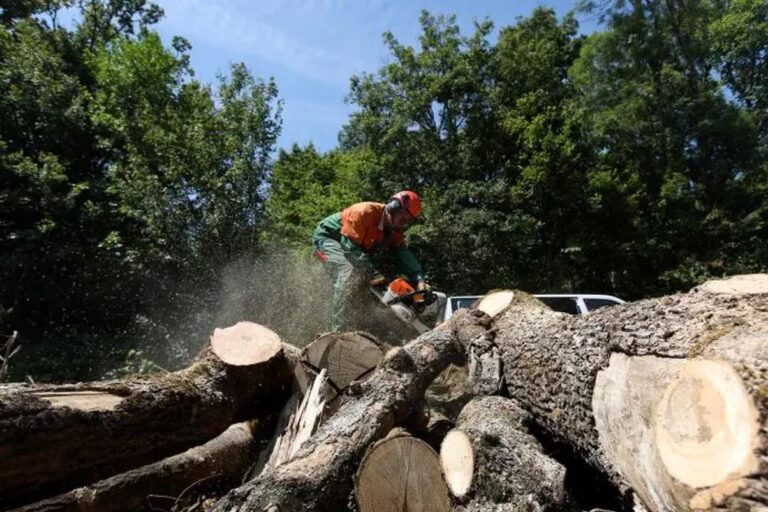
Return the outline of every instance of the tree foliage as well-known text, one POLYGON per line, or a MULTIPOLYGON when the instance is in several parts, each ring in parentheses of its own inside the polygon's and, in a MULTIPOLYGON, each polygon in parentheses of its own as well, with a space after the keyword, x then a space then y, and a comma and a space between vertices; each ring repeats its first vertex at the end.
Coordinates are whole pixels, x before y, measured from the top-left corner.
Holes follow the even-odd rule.
POLYGON ((3 9, 0 42, 0 239, 3 255, 0 261, 2 307, 14 311, 7 321, 30 339, 73 339, 86 351, 86 339, 93 339, 96 347, 114 345, 97 341, 136 332, 136 324, 161 324, 167 330, 183 322, 191 309, 200 310, 200 289, 217 287, 218 271, 230 259, 257 249, 271 151, 279 134, 281 105, 275 83, 254 78, 243 65, 234 65, 214 89, 195 80, 189 64, 189 43, 177 37, 169 49, 149 27, 163 14, 155 4, 142 0, 80 0, 81 19, 71 31, 54 25, 57 9, 73 2, 27 2, 3 9))
POLYGON ((353 203, 365 200, 383 201, 387 198, 370 192, 367 188, 366 177, 378 169, 378 164, 371 150, 330 151, 324 154, 319 153, 312 144, 303 148, 294 144, 290 151, 280 150, 272 172, 267 206, 270 222, 269 235, 279 243, 287 242, 306 249, 311 245, 312 234, 319 220, 353 203))
POLYGON ((392 61, 375 73, 352 78, 350 100, 359 107, 342 133, 342 148, 370 148, 382 166, 366 176, 371 189, 384 192, 408 185, 427 197, 425 221, 410 236, 435 284, 449 291, 476 292, 499 286, 517 286, 535 290, 609 291, 630 298, 684 289, 708 277, 766 269, 766 238, 765 90, 766 23, 764 2, 654 0, 647 2, 583 2, 582 9, 598 13, 606 28, 584 38, 571 14, 559 21, 551 10, 540 8, 511 26, 500 29, 497 43, 489 43, 490 22, 479 23, 471 37, 462 36, 454 19, 422 13, 422 33, 417 48, 400 44, 392 34, 384 34, 392 61))
POLYGON ((462 34, 454 17, 421 13, 421 35, 414 46, 404 44, 392 33, 383 34, 389 60, 375 72, 351 77, 348 101, 356 107, 339 135, 339 147, 323 153, 310 144, 273 152, 280 132, 282 103, 273 80, 261 80, 237 63, 212 86, 197 82, 190 64, 190 43, 179 37, 167 46, 151 28, 163 11, 149 0, 0 0, 0 307, 4 325, 29 339, 49 341, 22 351, 42 365, 52 358, 70 357, 73 374, 86 377, 91 354, 103 354, 105 345, 145 351, 126 337, 148 331, 172 345, 170 332, 200 338, 222 317, 230 321, 253 304, 279 313, 263 283, 282 282, 317 290, 299 277, 313 273, 306 260, 313 228, 322 217, 360 200, 384 201, 397 189, 412 188, 424 197, 424 219, 407 234, 433 285, 448 292, 478 293, 491 288, 518 287, 534 291, 611 292, 628 299, 685 289, 709 277, 768 270, 768 8, 763 0, 584 0, 578 9, 599 17, 601 30, 581 36, 574 13, 558 18, 551 9, 540 8, 495 32, 491 20, 477 21, 471 34, 462 34), (274 277, 248 258, 275 245, 301 249, 305 253, 268 251, 274 277), (70 30, 57 21, 63 8, 78 8, 80 15, 70 30))

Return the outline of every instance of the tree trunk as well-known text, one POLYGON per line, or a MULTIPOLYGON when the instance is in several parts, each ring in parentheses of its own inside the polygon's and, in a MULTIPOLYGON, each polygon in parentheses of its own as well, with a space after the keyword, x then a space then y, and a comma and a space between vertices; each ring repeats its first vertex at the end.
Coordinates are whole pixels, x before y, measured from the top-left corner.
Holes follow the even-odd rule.
POLYGON ((316 377, 301 400, 298 399, 300 395, 294 395, 286 405, 283 413, 288 413, 286 421, 276 429, 274 441, 270 447, 270 454, 262 470, 268 470, 282 464, 294 456, 305 442, 316 432, 322 420, 327 398, 335 393, 329 388, 326 372, 323 368, 316 377))
MULTIPOLYGON (((407 417, 435 376, 451 363, 460 359, 460 349, 455 342, 455 333, 446 329, 425 333, 404 347, 391 350, 371 377, 358 385, 349 387, 360 394, 344 404, 302 447, 292 460, 262 473, 254 480, 231 492, 216 504, 215 510, 220 512, 242 510, 293 512, 298 511, 336 511, 345 509, 352 489, 352 477, 367 447, 373 442, 383 437, 396 425, 407 417)), ((463 328, 484 330, 473 316, 463 328)))
POLYGON ((459 416, 456 429, 450 432, 441 445, 441 458, 448 483, 454 494, 460 500, 466 496, 465 503, 454 509, 463 511, 506 510, 562 510, 565 500, 564 480, 565 468, 544 453, 539 443, 528 431, 530 416, 512 400, 500 397, 477 397, 467 404, 459 416))
POLYGON ((328 383, 337 393, 341 393, 352 381, 360 379, 370 373, 381 361, 384 355, 381 343, 374 336, 361 331, 356 332, 331 332, 320 335, 302 351, 302 361, 308 368, 309 372, 318 373, 322 368, 327 370, 328 383))
POLYGON ((151 495, 164 495, 174 497, 180 500, 199 482, 207 482, 213 479, 238 484, 251 461, 258 443, 257 426, 251 422, 233 424, 219 436, 203 445, 152 464, 128 471, 55 497, 20 508, 17 512, 81 512, 92 511, 131 512, 146 508, 146 496, 151 495))
POLYGON ((37 500, 140 466, 205 442, 218 435, 234 422, 257 417, 265 412, 278 412, 289 395, 292 374, 277 336, 257 324, 241 323, 227 329, 217 329, 196 362, 186 369, 172 373, 151 375, 118 381, 60 385, 15 385, 0 395, 0 459, 7 462, 0 466, 0 507, 37 500))
MULTIPOLYGON (((506 392, 531 414, 536 424, 548 437, 573 449, 576 454, 604 472, 616 485, 629 484, 649 510, 749 509, 768 506, 766 415, 768 409, 768 276, 742 276, 723 282, 710 282, 687 293, 612 307, 581 317, 553 312, 518 294, 512 304, 494 318, 495 337, 491 338, 502 359, 506 392)), ((462 338, 462 343, 471 345, 473 339, 462 338)))
POLYGON ((410 435, 401 429, 394 429, 386 438, 373 444, 364 457, 355 478, 355 493, 359 512, 449 512, 451 504, 448 493, 448 489, 443 478, 439 457, 427 443, 410 435))

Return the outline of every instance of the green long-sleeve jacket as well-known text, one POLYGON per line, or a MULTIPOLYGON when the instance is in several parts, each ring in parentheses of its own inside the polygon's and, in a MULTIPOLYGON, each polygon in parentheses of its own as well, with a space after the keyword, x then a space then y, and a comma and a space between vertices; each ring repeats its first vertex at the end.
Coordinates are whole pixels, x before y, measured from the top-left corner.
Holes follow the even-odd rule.
POLYGON ((416 283, 424 279, 421 265, 415 256, 405 243, 402 231, 389 231, 384 229, 382 217, 385 205, 371 202, 356 203, 341 212, 328 216, 319 223, 314 233, 314 237, 326 237, 338 241, 342 247, 348 259, 357 267, 368 272, 376 271, 370 255, 379 251, 388 251, 393 256, 399 272, 406 276, 409 281, 416 283))

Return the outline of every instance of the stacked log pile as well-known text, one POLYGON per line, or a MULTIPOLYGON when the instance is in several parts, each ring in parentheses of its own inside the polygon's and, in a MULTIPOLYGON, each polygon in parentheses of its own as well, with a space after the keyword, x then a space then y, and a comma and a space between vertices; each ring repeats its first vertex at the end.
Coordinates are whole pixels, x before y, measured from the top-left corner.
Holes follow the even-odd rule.
POLYGON ((102 479, 161 459, 213 439, 234 423, 253 418, 262 418, 279 410, 288 398, 291 384, 289 366, 281 343, 275 333, 255 324, 241 323, 228 329, 217 329, 194 363, 182 371, 123 380, 69 385, 10 385, 0 396, 0 461, 0 506, 18 505, 36 497, 45 497, 102 479))
POLYGON ((447 323, 401 347, 388 349, 361 332, 320 338, 301 353, 259 325, 243 323, 217 331, 190 368, 171 374, 109 382, 61 386, 10 385, 0 389, 0 456, 14 464, 0 466, 0 508, 28 503, 26 510, 137 510, 146 494, 178 495, 202 479, 226 472, 232 489, 208 503, 208 510, 285 512, 319 510, 583 510, 573 487, 587 467, 619 498, 610 500, 612 509, 683 510, 765 510, 768 505, 768 275, 754 275, 707 283, 686 293, 604 309, 579 317, 554 312, 523 292, 490 294, 473 310, 462 310, 447 323), (415 418, 424 417, 424 396, 432 381, 448 368, 464 367, 474 398, 461 410, 441 409, 439 430, 413 428, 415 418), (271 434, 274 439, 257 464, 255 451, 271 434), (441 447, 425 431, 440 432, 441 447), (273 435, 274 421, 283 408, 283 417, 273 435))

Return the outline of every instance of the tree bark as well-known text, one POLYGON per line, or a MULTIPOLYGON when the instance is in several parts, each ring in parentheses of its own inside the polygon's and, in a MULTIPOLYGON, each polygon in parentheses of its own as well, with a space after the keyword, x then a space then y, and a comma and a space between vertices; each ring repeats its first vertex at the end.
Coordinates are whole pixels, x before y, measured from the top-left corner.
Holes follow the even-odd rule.
MULTIPOLYGON (((462 311, 446 324, 389 353, 368 380, 349 384, 343 405, 289 461, 268 470, 218 501, 215 510, 299 511, 344 509, 350 496, 352 477, 367 447, 405 419, 422 398, 429 383, 452 362, 461 363, 468 353, 477 359, 473 375, 483 380, 478 389, 490 392, 499 387, 527 412, 538 435, 571 448, 574 454, 604 473, 617 487, 633 488, 648 510, 759 509, 768 505, 766 421, 768 410, 768 284, 766 275, 746 286, 738 280, 704 285, 688 293, 617 306, 578 317, 553 312, 526 294, 514 294, 508 307, 487 309, 493 318, 480 311, 462 311)), ((50 395, 44 400, 18 388, 0 401, 0 457, 14 462, 13 447, 22 445, 23 429, 8 430, 19 410, 53 421, 55 428, 31 430, 43 443, 20 452, 36 472, 50 457, 60 470, 68 460, 58 461, 57 445, 80 433, 101 452, 119 449, 129 454, 180 429, 209 415, 208 403, 233 418, 238 410, 228 397, 262 398, 267 390, 247 388, 266 376, 249 381, 242 367, 231 368, 209 353, 191 368, 177 374, 136 381, 54 389, 53 392, 87 391, 117 395, 115 410, 75 411, 50 405, 62 395, 50 395), (156 429, 142 438, 143 425, 122 420, 128 402, 139 394, 151 415, 140 416, 156 429), (129 432, 112 445, 93 433, 92 417, 121 427, 109 433, 113 437, 129 432), (15 432, 16 442, 5 443, 4 432, 15 432), (67 426, 69 434, 56 437, 57 425, 67 426), (62 423, 59 417, 73 418, 62 423)), ((284 362, 276 377, 291 379, 284 362)), ((109 396, 96 401, 109 408, 109 396)), ((70 449, 69 457, 87 456, 70 449)), ((0 468, 13 476, 13 468, 0 468)))
MULTIPOLYGON (((425 390, 435 377, 452 362, 461 360, 461 348, 457 346, 455 333, 446 328, 424 334, 404 347, 391 350, 371 377, 350 388, 360 395, 347 401, 302 447, 293 459, 263 473, 254 480, 231 492, 217 503, 214 510, 221 512, 241 510, 293 512, 298 511, 336 511, 345 509, 352 491, 352 477, 367 447, 373 442, 385 436, 395 425, 404 420, 423 396, 425 390)), ((478 321, 473 317, 466 327, 471 330, 478 321)), ((485 330, 482 326, 473 328, 485 330)))
POLYGON ((278 412, 289 395, 292 373, 278 339, 257 324, 242 323, 228 329, 217 329, 194 364, 178 372, 145 376, 125 380, 63 385, 14 385, 0 395, 0 459, 7 463, 0 465, 0 507, 38 500, 142 465, 176 453, 214 438, 234 422, 256 417, 267 412, 278 412))
MULTIPOLYGON (((546 436, 573 449, 575 453, 608 476, 618 486, 629 484, 649 510, 751 509, 768 506, 768 454, 766 450, 768 396, 768 276, 762 275, 706 284, 687 293, 612 307, 581 317, 553 312, 524 295, 515 295, 515 301, 493 319, 495 337, 491 338, 501 356, 505 391, 532 415, 534 423, 546 436)), ((471 345, 475 338, 461 338, 462 343, 471 345)))
POLYGON ((456 429, 447 436, 441 448, 441 457, 447 480, 455 495, 460 499, 466 495, 464 502, 453 509, 459 511, 510 510, 562 510, 565 500, 564 486, 565 468, 544 453, 542 447, 534 437, 527 432, 531 416, 512 400, 500 397, 478 397, 468 403, 459 416, 456 429), (470 442, 468 447, 459 434, 464 433, 470 442), (471 473, 474 459, 474 474, 471 473), (464 453, 471 448, 471 454, 464 453))
POLYGON ((185 452, 142 467, 125 472, 95 483, 46 500, 22 507, 16 512, 85 512, 94 511, 131 512, 145 508, 147 495, 163 495, 181 498, 199 482, 206 482, 212 479, 239 484, 254 455, 259 437, 258 427, 253 421, 233 424, 219 436, 201 446, 189 449, 185 452))

